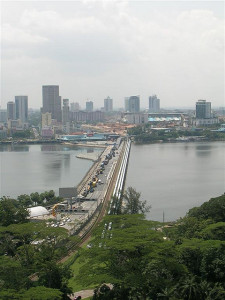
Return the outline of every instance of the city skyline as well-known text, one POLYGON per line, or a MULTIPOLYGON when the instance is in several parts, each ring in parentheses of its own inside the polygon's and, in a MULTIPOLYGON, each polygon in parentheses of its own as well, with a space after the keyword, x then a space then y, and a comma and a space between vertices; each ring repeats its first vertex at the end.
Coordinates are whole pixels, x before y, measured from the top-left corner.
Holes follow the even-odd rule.
POLYGON ((161 2, 155 1, 144 2, 92 1, 67 2, 65 6, 60 2, 12 2, 2 2, 2 77, 1 108, 5 108, 8 102, 13 100, 15 95, 29 95, 29 107, 37 109, 41 107, 42 99, 41 86, 46 85, 59 85, 62 98, 68 99, 72 102, 79 102, 83 109, 87 100, 94 102, 96 108, 104 107, 104 99, 108 94, 113 100, 115 108, 123 107, 125 95, 140 95, 141 107, 148 108, 148 97, 156 93, 161 100, 161 107, 194 107, 197 99, 205 99, 212 102, 214 107, 224 106, 224 3, 215 1, 182 2, 170 1, 161 2))
MULTIPOLYGON (((107 112, 120 110, 125 111, 132 112, 147 111, 156 113, 168 108, 164 107, 160 107, 160 99, 157 98, 157 95, 153 95, 148 97, 148 107, 143 107, 140 99, 140 95, 134 96, 124 97, 124 101, 123 106, 121 103, 121 107, 117 107, 113 110, 113 99, 108 96, 108 97, 103 100, 103 106, 99 107, 94 107, 95 103, 92 101, 86 101, 85 106, 81 106, 79 102, 71 102, 70 99, 63 99, 63 102, 61 96, 59 96, 59 86, 55 85, 46 85, 42 87, 42 106, 41 106, 35 110, 40 109, 40 112, 43 113, 49 112, 53 115, 53 119, 58 119, 58 122, 62 118, 63 112, 63 107, 65 110, 65 105, 71 112, 78 111, 102 111, 107 112), (133 99, 134 101, 138 100, 138 104, 132 104, 139 106, 134 109, 130 103, 133 99), (56 114, 58 115, 56 118, 56 114)), ((13 109, 8 107, 11 105, 15 106, 14 109, 16 115, 16 107, 15 102, 11 101, 7 101, 6 108, 0 106, 0 109, 7 112, 13 109)), ((196 101, 201 102, 211 103, 211 101, 199 99, 196 99, 194 105, 191 107, 183 107, 183 109, 196 109, 196 101)), ((25 97, 28 101, 28 96, 14 96, 16 98, 23 98, 25 97)), ((224 106, 218 107, 212 104, 212 109, 222 108, 224 106)), ((27 105, 27 110, 32 110, 36 108, 34 108, 27 105)), ((179 107, 171 107, 167 109, 179 109, 179 107)), ((13 112, 10 113, 13 114, 13 112)))

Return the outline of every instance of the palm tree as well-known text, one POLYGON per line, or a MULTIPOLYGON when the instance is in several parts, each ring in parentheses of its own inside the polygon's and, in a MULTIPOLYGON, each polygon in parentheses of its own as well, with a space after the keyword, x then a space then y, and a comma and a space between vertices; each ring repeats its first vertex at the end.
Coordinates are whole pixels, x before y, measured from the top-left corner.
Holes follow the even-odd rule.
POLYGON ((204 299, 207 300, 212 300, 210 299, 217 300, 221 300, 225 299, 225 291, 221 284, 217 283, 211 288, 211 289, 208 294, 206 298, 204 299))
POLYGON ((163 288, 161 293, 157 293, 157 297, 160 298, 162 298, 166 300, 175 299, 174 297, 175 295, 176 287, 169 287, 171 288, 166 287, 164 290, 163 288))
POLYGON ((184 300, 199 300, 200 292, 200 286, 198 282, 197 281, 197 277, 195 276, 190 275, 190 276, 184 279, 179 286, 181 288, 179 288, 184 300))

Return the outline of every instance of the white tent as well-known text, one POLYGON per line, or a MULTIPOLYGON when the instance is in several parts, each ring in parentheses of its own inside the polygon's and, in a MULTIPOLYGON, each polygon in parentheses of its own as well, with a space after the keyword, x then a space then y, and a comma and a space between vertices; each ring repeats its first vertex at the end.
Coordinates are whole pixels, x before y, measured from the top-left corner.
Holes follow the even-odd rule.
POLYGON ((45 215, 49 214, 49 212, 45 207, 41 206, 36 206, 38 207, 34 207, 28 208, 29 214, 30 212, 30 217, 36 217, 45 215))

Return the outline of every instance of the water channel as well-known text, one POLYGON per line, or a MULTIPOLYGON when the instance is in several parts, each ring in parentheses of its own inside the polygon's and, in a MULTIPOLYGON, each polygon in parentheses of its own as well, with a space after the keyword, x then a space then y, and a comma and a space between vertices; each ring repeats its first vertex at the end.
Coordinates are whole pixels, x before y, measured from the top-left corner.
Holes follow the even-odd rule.
POLYGON ((162 221, 164 212, 165 221, 172 221, 184 216, 189 209, 199 205, 213 197, 219 196, 225 192, 225 142, 193 142, 191 143, 167 143, 143 145, 132 145, 126 181, 126 187, 132 186, 139 192, 141 192, 141 199, 147 201, 148 205, 152 206, 150 213, 146 214, 148 219, 162 221))
MULTIPOLYGON (((185 215, 188 210, 194 206, 198 206, 212 197, 219 196, 225 192, 225 142, 197 142, 193 143, 168 143, 144 145, 136 145, 132 144, 126 181, 126 187, 131 186, 141 193, 141 199, 146 200, 152 207, 151 211, 147 215, 147 219, 157 220, 162 221, 164 211, 165 221, 175 220, 185 215)), ((16 144, 12 146, 0 145, 0 196, 4 196, 16 197, 22 194, 29 194, 36 191, 41 192, 53 189, 58 195, 58 188, 76 186, 82 179, 93 163, 92 161, 76 158, 77 153, 97 152, 101 152, 102 148, 81 148, 55 144, 53 145, 20 145, 16 144)))
POLYGON ((52 190, 54 190, 58 196, 59 187, 69 187, 76 186, 82 179, 93 163, 92 161, 78 158, 75 156, 80 153, 102 152, 103 148, 68 146, 57 144, 31 145, 23 145, 15 144, 13 145, 0 145, 0 196, 5 196, 16 197, 22 194, 29 194, 33 192, 42 192, 52 190))

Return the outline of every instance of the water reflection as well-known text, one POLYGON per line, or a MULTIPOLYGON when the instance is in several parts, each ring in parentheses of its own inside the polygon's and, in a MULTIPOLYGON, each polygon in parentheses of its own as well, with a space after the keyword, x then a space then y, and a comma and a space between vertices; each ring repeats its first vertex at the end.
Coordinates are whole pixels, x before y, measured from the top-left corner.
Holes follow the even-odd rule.
POLYGON ((195 148, 196 150, 196 155, 200 157, 203 157, 211 155, 212 151, 212 147, 213 149, 212 145, 208 144, 197 144, 195 148))
POLYGON ((59 145, 51 144, 43 144, 45 145, 41 145, 41 151, 56 151, 60 149, 61 151, 61 149, 57 147, 59 145))
MULTIPOLYGON (((21 194, 29 194, 36 191, 41 192, 52 189, 58 194, 59 187, 72 186, 76 186, 81 180, 93 163, 88 160, 83 160, 76 158, 76 155, 81 152, 87 152, 87 149, 75 146, 68 147, 64 145, 56 144, 47 144, 43 145, 13 145, 0 145, 0 160, 1 164, 0 177, 0 197, 6 195, 13 197, 16 197, 21 194)), ((100 152, 104 149, 94 148, 88 148, 92 151, 100 152)))
POLYGON ((0 145, 0 152, 29 152, 29 146, 27 145, 11 144, 7 145, 0 145))
POLYGON ((205 150, 203 151, 207 150, 207 151, 212 149, 213 148, 212 145, 208 144, 197 144, 196 146, 196 150, 201 150, 199 151, 205 150))

